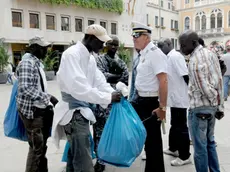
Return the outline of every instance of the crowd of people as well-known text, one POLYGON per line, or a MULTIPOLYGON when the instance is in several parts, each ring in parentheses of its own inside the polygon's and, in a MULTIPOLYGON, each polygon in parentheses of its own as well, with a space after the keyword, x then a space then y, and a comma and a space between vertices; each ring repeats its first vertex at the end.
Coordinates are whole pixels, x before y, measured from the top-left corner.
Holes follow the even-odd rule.
MULTIPOLYGON (((144 24, 137 22, 132 22, 132 36, 137 56, 133 58, 132 74, 130 88, 129 100, 145 126, 147 133, 145 148, 146 157, 145 172, 165 172, 164 158, 163 153, 176 157, 171 163, 172 166, 181 166, 191 163, 190 142, 191 138, 194 149, 194 161, 197 172, 220 172, 214 137, 215 119, 221 119, 224 114, 223 104, 228 95, 227 91, 230 74, 228 70, 230 63, 229 53, 220 58, 228 65, 224 75, 224 91, 223 85, 220 61, 215 53, 207 49, 196 33, 190 30, 181 34, 179 38, 180 52, 175 50, 170 39, 161 39, 156 46, 151 40, 152 29, 144 24), (163 150, 161 127, 166 118, 166 107, 170 107, 171 116, 168 148, 163 150), (188 55, 188 64, 184 59, 188 55)), ((93 125, 93 137, 96 155, 99 142, 113 103, 119 102, 122 96, 121 92, 116 89, 116 84, 121 81, 128 86, 129 82, 129 74, 127 66, 124 61, 117 56, 117 52, 119 45, 119 38, 115 36, 108 36, 106 30, 100 25, 94 24, 87 27, 83 40, 76 43, 63 52, 57 76, 57 81, 61 94, 61 100, 58 100, 47 92, 47 84, 44 71, 40 63, 47 52, 47 48, 50 44, 41 37, 35 37, 29 42, 30 53, 25 54, 22 61, 18 65, 16 73, 18 81, 17 107, 28 136, 29 150, 26 167, 26 172, 48 172, 48 166, 46 157, 47 145, 47 140, 50 135, 50 128, 52 127, 51 135, 57 148, 61 139, 67 139, 70 146, 67 159, 66 172, 105 172, 105 163, 98 159, 94 165, 92 159, 90 147, 90 125, 93 125), (98 54, 105 44, 108 51, 104 54, 98 54)), ((226 50, 230 52, 230 46, 226 50)))

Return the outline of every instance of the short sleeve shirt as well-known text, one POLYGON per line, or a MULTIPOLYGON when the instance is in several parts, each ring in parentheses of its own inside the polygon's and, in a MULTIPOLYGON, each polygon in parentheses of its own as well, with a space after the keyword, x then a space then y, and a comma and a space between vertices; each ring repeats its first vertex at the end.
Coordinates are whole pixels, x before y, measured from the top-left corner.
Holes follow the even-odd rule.
POLYGON ((140 61, 137 68, 137 74, 135 84, 135 86, 138 91, 145 92, 157 92, 159 89, 159 82, 157 76, 158 74, 163 73, 167 73, 167 56, 151 42, 139 53, 141 54, 140 61))

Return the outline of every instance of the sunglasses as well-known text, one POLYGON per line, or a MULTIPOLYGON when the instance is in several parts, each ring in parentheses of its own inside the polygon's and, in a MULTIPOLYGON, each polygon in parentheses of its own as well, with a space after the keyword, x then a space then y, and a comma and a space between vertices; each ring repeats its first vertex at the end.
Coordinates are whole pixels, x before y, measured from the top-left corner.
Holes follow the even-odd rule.
POLYGON ((133 33, 132 36, 134 38, 138 38, 143 35, 147 35, 147 33, 136 32, 138 33, 133 33))

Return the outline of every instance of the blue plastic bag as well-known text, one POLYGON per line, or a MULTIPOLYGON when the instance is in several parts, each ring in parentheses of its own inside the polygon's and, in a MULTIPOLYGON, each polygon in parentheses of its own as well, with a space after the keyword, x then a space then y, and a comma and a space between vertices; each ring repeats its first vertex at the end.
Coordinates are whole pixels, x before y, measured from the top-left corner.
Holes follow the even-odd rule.
MULTIPOLYGON (((62 162, 67 162, 68 158, 68 153, 70 146, 69 142, 67 140, 64 151, 62 158, 62 162)), ((89 138, 90 136, 90 140, 91 154, 93 160, 94 158, 95 160, 96 156, 94 152, 94 143, 91 133, 90 135, 89 138)))
POLYGON ((17 108, 16 100, 18 84, 18 81, 16 80, 13 86, 10 100, 8 108, 5 115, 4 124, 4 132, 5 136, 23 141, 27 141, 27 136, 25 128, 23 123, 20 117, 19 116, 17 108))
POLYGON ((137 157, 141 154, 146 138, 146 131, 144 126, 142 122, 134 109, 130 103, 125 99, 123 97, 120 103, 114 103, 111 110, 110 114, 105 126, 99 143, 98 150, 98 158, 104 162, 113 165, 120 167, 130 167, 137 157))

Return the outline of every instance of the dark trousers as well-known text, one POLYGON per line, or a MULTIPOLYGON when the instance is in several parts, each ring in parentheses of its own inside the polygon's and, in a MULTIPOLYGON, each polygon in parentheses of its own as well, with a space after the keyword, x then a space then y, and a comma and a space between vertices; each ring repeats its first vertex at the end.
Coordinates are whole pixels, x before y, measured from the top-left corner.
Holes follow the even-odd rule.
MULTIPOLYGON (((165 172, 164 162, 163 153, 163 149, 161 131, 161 122, 157 120, 157 116, 152 116, 153 117, 149 119, 144 122, 144 126, 145 126, 147 132, 147 136, 145 144, 146 160, 145 172, 165 172)), ((136 98, 132 103, 133 106, 136 111, 142 120, 146 119, 152 115, 152 111, 157 108, 159 107, 158 97, 136 97, 136 98)))
POLYGON ((73 115, 71 122, 65 126, 64 127, 67 137, 68 140, 70 144, 70 148, 68 152, 68 158, 66 172, 94 172, 93 164, 91 155, 90 144, 89 136, 90 132, 89 127, 89 121, 82 116, 79 110, 76 110, 73 115))
POLYGON ((47 148, 47 140, 50 134, 50 122, 46 121, 45 120, 44 116, 51 115, 46 113, 48 112, 44 109, 40 109, 36 108, 34 112, 34 119, 29 119, 25 118, 21 113, 20 116, 21 118, 25 127, 27 133, 29 146, 29 150, 27 158, 26 168, 26 172, 48 172, 48 164, 46 156, 47 148))
POLYGON ((171 126, 169 136, 169 150, 174 152, 178 150, 180 159, 185 160, 189 158, 190 156, 190 142, 187 124, 187 109, 185 108, 179 108, 171 107, 171 126))

